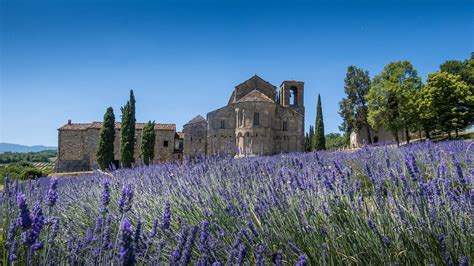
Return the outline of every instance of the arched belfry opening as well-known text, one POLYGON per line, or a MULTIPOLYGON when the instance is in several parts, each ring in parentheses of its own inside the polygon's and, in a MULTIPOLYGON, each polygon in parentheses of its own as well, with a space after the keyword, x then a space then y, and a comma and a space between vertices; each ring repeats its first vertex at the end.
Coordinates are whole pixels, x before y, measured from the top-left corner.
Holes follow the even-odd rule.
POLYGON ((297 106, 298 104, 298 90, 295 86, 291 86, 289 90, 290 97, 289 104, 291 106, 297 106))
POLYGON ((280 89, 280 105, 295 108, 303 112, 304 104, 304 82, 291 80, 289 81, 285 81, 281 84, 280 89))

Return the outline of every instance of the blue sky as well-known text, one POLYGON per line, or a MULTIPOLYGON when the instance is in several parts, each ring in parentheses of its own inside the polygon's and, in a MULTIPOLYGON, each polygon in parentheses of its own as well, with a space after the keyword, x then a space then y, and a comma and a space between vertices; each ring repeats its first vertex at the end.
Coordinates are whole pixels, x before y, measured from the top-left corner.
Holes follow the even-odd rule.
POLYGON ((474 49, 474 1, 240 1, 75 1, 23 1, 1 0, 0 93, 0 141, 27 144, 57 145, 57 129, 71 118, 75 122, 100 121, 107 106, 113 106, 118 120, 120 107, 126 102, 129 89, 134 89, 137 100, 137 121, 155 120, 162 123, 176 123, 179 131, 183 124, 198 114, 203 115, 226 104, 234 86, 256 74, 277 86, 285 79, 305 80, 306 125, 314 124, 317 94, 321 93, 326 132, 337 132, 341 119, 338 114, 338 103, 342 97, 345 72, 350 64, 369 70, 371 76, 377 75, 388 62, 409 59, 423 78, 438 69, 440 63, 449 59, 466 59, 474 49))

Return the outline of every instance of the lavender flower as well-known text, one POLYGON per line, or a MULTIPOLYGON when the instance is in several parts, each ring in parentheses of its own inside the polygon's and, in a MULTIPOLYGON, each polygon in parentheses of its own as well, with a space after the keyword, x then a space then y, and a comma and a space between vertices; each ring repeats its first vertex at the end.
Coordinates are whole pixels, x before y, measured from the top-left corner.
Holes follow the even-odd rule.
POLYGON ((111 240, 111 217, 109 216, 108 215, 105 222, 104 235, 103 233, 102 248, 105 250, 111 249, 112 245, 111 240))
POLYGON ((297 261, 296 266, 307 266, 308 264, 307 260, 306 255, 302 254, 304 255, 301 255, 298 259, 298 263, 297 261))
POLYGON ((265 265, 264 260, 264 247, 263 245, 259 245, 258 248, 255 253, 255 257, 256 265, 259 266, 263 266, 265 265))
POLYGON ((278 266, 282 264, 282 252, 283 251, 279 250, 273 255, 273 261, 276 266, 278 266))
POLYGON ((46 199, 46 203, 49 207, 53 207, 56 203, 58 198, 58 194, 57 190, 58 180, 56 177, 54 177, 50 179, 50 185, 49 189, 47 193, 46 199))
POLYGON ((133 190, 130 184, 128 184, 124 186, 122 190, 122 195, 119 201, 119 209, 120 213, 124 214, 128 212, 131 208, 132 201, 133 197, 133 190))
POLYGON ((28 205, 26 201, 26 197, 23 193, 19 193, 17 196, 17 203, 19 210, 19 214, 17 223, 21 228, 22 230, 26 230, 30 228, 31 227, 31 223, 30 212, 28 208, 28 205))
POLYGON ((195 241, 198 228, 197 226, 196 226, 191 229, 190 233, 187 238, 183 253, 182 257, 180 259, 180 265, 188 265, 191 260, 191 256, 192 250, 194 246, 195 241))
POLYGON ((162 223, 160 226, 160 228, 164 231, 170 228, 171 214, 171 209, 169 200, 170 199, 166 200, 164 209, 162 215, 162 223))
POLYGON ((237 264, 239 265, 243 265, 244 260, 247 253, 245 247, 245 245, 241 243, 239 246, 239 251, 237 257, 237 264))
POLYGON ((154 219, 151 229, 148 235, 148 242, 151 242, 156 235, 157 235, 158 231, 157 231, 159 224, 159 223, 158 219, 154 219))
POLYGON ((183 249, 186 243, 188 234, 188 227, 185 223, 181 228, 179 233, 178 236, 178 243, 175 249, 171 255, 169 259, 169 263, 172 265, 177 264, 179 261, 181 257, 183 249))
POLYGON ((131 226, 127 218, 126 217, 121 225, 120 232, 120 244, 119 255, 121 260, 121 264, 124 265, 134 265, 135 261, 134 249, 133 245, 132 232, 131 226))
POLYGON ((32 245, 33 250, 38 250, 42 248, 43 247, 42 243, 40 243, 38 238, 45 223, 45 219, 41 208, 38 201, 37 203, 36 201, 31 217, 32 215, 32 228, 29 232, 29 241, 33 246, 32 245))
POLYGON ((104 178, 103 183, 103 191, 101 195, 101 212, 104 213, 107 211, 107 208, 110 202, 111 197, 110 192, 110 183, 108 178, 104 178))

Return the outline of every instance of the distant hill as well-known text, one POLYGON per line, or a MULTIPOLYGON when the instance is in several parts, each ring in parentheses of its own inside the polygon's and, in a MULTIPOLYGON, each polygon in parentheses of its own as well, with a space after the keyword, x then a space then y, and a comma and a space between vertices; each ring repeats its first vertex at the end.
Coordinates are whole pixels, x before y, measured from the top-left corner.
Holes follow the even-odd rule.
POLYGON ((39 145, 31 146, 22 145, 18 144, 6 143, 0 143, 0 153, 7 152, 21 152, 19 153, 28 152, 37 152, 47 150, 55 150, 58 148, 56 147, 39 145))

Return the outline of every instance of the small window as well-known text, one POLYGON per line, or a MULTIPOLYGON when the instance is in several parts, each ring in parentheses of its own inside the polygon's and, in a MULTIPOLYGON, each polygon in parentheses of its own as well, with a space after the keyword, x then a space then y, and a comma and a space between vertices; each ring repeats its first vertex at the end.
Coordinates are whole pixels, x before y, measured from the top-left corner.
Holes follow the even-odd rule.
POLYGON ((169 143, 168 141, 164 141, 163 144, 164 147, 168 147, 169 143))
POLYGON ((225 129, 225 120, 221 120, 220 123, 220 129, 225 129))
POLYGON ((255 126, 259 126, 260 124, 260 119, 259 119, 260 117, 258 112, 255 112, 254 114, 254 118, 253 125, 255 126))
POLYGON ((289 122, 285 121, 283 123, 283 131, 288 131, 288 123, 289 122))
POLYGON ((374 136, 374 140, 373 141, 374 143, 378 143, 379 139, 378 140, 378 136, 374 136))

